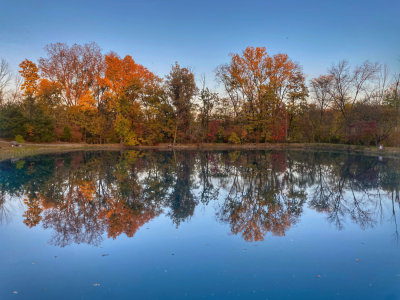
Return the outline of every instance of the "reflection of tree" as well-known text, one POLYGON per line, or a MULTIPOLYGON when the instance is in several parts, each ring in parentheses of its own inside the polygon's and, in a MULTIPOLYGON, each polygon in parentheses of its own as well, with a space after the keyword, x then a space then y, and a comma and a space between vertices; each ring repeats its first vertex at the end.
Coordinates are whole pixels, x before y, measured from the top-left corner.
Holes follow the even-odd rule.
POLYGON ((220 215, 221 220, 230 223, 232 231, 234 234, 241 233, 246 241, 258 241, 263 240, 266 233, 271 232, 275 235, 281 236, 285 235, 285 231, 290 228, 291 224, 295 223, 302 211, 301 207, 305 199, 304 191, 298 191, 292 184, 293 180, 293 176, 285 176, 284 172, 286 168, 284 166, 286 161, 280 157, 276 160, 277 156, 274 154, 267 157, 248 155, 247 160, 243 165, 239 165, 234 174, 231 188, 221 210, 220 215))
POLYGON ((155 217, 155 211, 150 209, 145 208, 140 205, 136 207, 131 207, 125 203, 117 201, 118 202, 114 203, 115 200, 107 199, 106 202, 109 209, 102 212, 99 216, 105 219, 108 226, 108 236, 114 238, 118 237, 121 233, 125 233, 128 237, 132 237, 140 227, 155 217))
POLYGON ((30 197, 23 200, 27 208, 23 216, 24 218, 24 224, 30 228, 31 228, 37 225, 41 221, 42 217, 41 215, 42 211, 39 200, 35 197, 30 197))
POLYGON ((172 186, 172 191, 169 196, 167 203, 171 210, 169 214, 174 223, 178 226, 184 220, 192 216, 197 203, 192 192, 193 186, 192 174, 193 162, 192 152, 186 153, 186 155, 178 154, 174 153, 175 159, 175 178, 174 182, 172 186))
POLYGON ((311 198, 309 205, 318 211, 322 211, 328 213, 328 219, 337 226, 338 229, 342 229, 345 217, 349 216, 353 222, 358 223, 362 228, 373 227, 375 222, 373 215, 376 210, 373 204, 376 200, 377 195, 373 193, 378 187, 378 176, 379 172, 378 168, 377 160, 366 157, 348 155, 344 161, 340 161, 335 165, 328 166, 320 164, 316 165, 315 169, 314 184, 312 189, 311 198))
POLYGON ((115 238, 122 234, 132 237, 143 225, 164 211, 177 226, 192 216, 198 204, 218 206, 217 217, 220 221, 228 223, 233 233, 242 235, 246 241, 262 241, 268 232, 278 236, 284 235, 301 217, 304 203, 310 208, 327 215, 327 219, 341 230, 349 219, 363 228, 374 227, 378 219, 383 219, 384 201, 391 201, 391 214, 397 237, 397 212, 400 208, 399 192, 400 176, 400 160, 394 159, 379 160, 375 157, 361 156, 342 153, 267 151, 213 151, 195 152, 191 151, 155 152, 126 151, 122 152, 77 152, 68 154, 48 155, 30 158, 19 164, 11 161, 0 162, 0 221, 5 219, 8 213, 7 202, 12 198, 23 198, 25 203, 24 222, 28 227, 40 225, 53 231, 52 244, 62 246, 74 243, 86 243, 98 245, 106 232, 109 237, 115 238))
POLYGON ((212 173, 210 165, 215 165, 215 155, 209 152, 202 152, 199 154, 200 158, 200 167, 199 176, 201 189, 200 198, 200 202, 207 205, 211 201, 217 199, 218 195, 218 190, 212 182, 212 173))
POLYGON ((7 198, 6 191, 4 190, 0 190, 0 225, 4 222, 8 223, 8 218, 9 210, 7 207, 7 198))
MULTIPOLYGON (((74 243, 85 243, 97 245, 101 242, 103 232, 105 227, 102 221, 98 217, 100 210, 99 204, 92 200, 92 196, 87 195, 87 181, 82 186, 69 183, 65 191, 65 194, 61 201, 55 204, 55 206, 45 210, 42 223, 44 228, 52 228, 54 232, 51 243, 60 246, 65 246, 74 243)), ((43 202, 50 202, 47 199, 43 202)))

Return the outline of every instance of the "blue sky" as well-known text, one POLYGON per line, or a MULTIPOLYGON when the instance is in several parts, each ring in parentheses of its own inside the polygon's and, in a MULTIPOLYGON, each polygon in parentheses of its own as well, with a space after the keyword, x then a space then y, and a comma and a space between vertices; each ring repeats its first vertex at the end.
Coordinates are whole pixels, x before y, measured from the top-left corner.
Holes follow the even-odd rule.
POLYGON ((338 0, 334 1, 270 0, 227 1, 153 0, 142 1, 60 0, 49 1, 37 0, 2 0, 0 6, 0 56, 9 62, 13 70, 17 69, 19 62, 26 58, 36 61, 40 57, 45 55, 44 46, 51 42, 81 43, 96 41, 105 53, 112 50, 123 56, 129 53, 139 63, 144 65, 160 76, 165 75, 176 60, 183 66, 191 66, 196 75, 205 74, 209 82, 213 82, 215 66, 229 61, 229 53, 238 52, 249 46, 265 46, 271 54, 283 52, 302 65, 308 78, 324 73, 331 64, 345 58, 354 64, 369 60, 388 64, 392 72, 400 70, 400 1, 367 1, 338 0))

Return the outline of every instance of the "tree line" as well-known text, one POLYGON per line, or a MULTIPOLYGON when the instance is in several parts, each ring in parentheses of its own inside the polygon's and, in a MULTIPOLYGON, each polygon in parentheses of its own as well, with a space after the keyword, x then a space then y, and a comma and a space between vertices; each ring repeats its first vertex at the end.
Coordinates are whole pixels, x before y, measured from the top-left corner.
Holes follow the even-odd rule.
POLYGON ((46 56, 39 59, 36 63, 27 59, 20 63, 19 75, 13 85, 9 66, 3 58, 0 64, 0 137, 40 142, 56 141, 98 143, 119 143, 131 146, 138 145, 156 145, 160 143, 220 143, 319 142, 398 146, 400 140, 398 127, 400 103, 400 74, 391 76, 386 66, 367 61, 357 66, 352 66, 344 60, 332 65, 325 74, 307 81, 300 65, 289 58, 287 54, 269 54, 265 47, 248 47, 240 53, 231 54, 230 61, 217 67, 215 71, 218 87, 215 91, 207 86, 204 76, 196 80, 195 75, 189 67, 182 67, 177 62, 173 64, 168 75, 162 78, 136 62, 130 55, 122 57, 113 52, 103 54, 97 43, 67 45, 63 43, 46 45, 46 56))

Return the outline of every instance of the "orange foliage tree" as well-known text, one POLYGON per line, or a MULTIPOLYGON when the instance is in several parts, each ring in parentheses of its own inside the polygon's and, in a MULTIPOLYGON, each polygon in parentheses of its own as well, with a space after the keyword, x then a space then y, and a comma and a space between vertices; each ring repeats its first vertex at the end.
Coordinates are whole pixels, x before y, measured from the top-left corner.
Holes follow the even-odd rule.
POLYGON ((304 76, 299 65, 295 63, 285 54, 278 54, 271 56, 268 54, 265 47, 248 47, 240 54, 232 54, 232 58, 230 64, 220 68, 219 76, 226 82, 228 77, 231 83, 230 87, 238 90, 243 99, 241 109, 244 119, 245 126, 248 131, 253 133, 252 139, 258 141, 276 139, 282 129, 287 130, 287 111, 286 106, 299 98, 305 98, 307 93, 304 76))
POLYGON ((114 116, 114 122, 113 126, 115 131, 119 137, 121 143, 132 145, 136 145, 144 142, 145 138, 141 130, 143 121, 142 107, 148 91, 152 85, 156 85, 160 79, 142 65, 136 63, 130 55, 121 58, 113 52, 105 56, 106 69, 104 77, 100 79, 100 84, 104 92, 102 98, 108 109, 114 116))

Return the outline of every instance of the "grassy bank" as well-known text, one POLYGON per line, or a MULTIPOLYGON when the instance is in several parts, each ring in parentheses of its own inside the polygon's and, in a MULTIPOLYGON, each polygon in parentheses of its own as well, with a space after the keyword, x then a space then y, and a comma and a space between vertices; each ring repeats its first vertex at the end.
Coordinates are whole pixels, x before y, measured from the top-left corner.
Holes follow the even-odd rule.
POLYGON ((120 150, 121 146, 118 144, 102 144, 97 145, 73 143, 69 143, 39 144, 32 144, 26 143, 21 145, 21 147, 12 147, 11 143, 2 141, 0 143, 0 161, 8 159, 12 159, 21 158, 34 155, 50 153, 57 153, 74 151, 89 150, 120 150))
POLYGON ((130 147, 133 149, 156 149, 165 150, 169 149, 186 150, 250 150, 254 149, 265 150, 282 150, 286 149, 295 150, 295 149, 302 150, 319 150, 346 151, 358 153, 383 154, 400 154, 400 148, 394 147, 386 147, 381 150, 377 147, 371 146, 351 145, 343 144, 313 143, 276 143, 244 144, 235 145, 237 144, 213 143, 205 143, 201 144, 178 144, 173 147, 169 144, 162 144, 154 146, 142 146, 130 147))
POLYGON ((376 147, 354 145, 334 144, 321 144, 317 143, 311 144, 304 143, 254 144, 243 144, 239 145, 229 144, 178 144, 173 147, 169 144, 161 144, 154 146, 150 146, 122 147, 118 144, 91 144, 69 143, 39 144, 34 144, 26 143, 19 147, 12 147, 10 142, 0 141, 0 161, 8 159, 19 158, 40 154, 67 152, 71 151, 108 150, 121 150, 134 149, 139 150, 154 149, 163 151, 170 150, 243 150, 312 150, 335 151, 345 151, 363 154, 376 155, 385 155, 400 156, 400 148, 391 147, 387 147, 381 150, 376 147))

